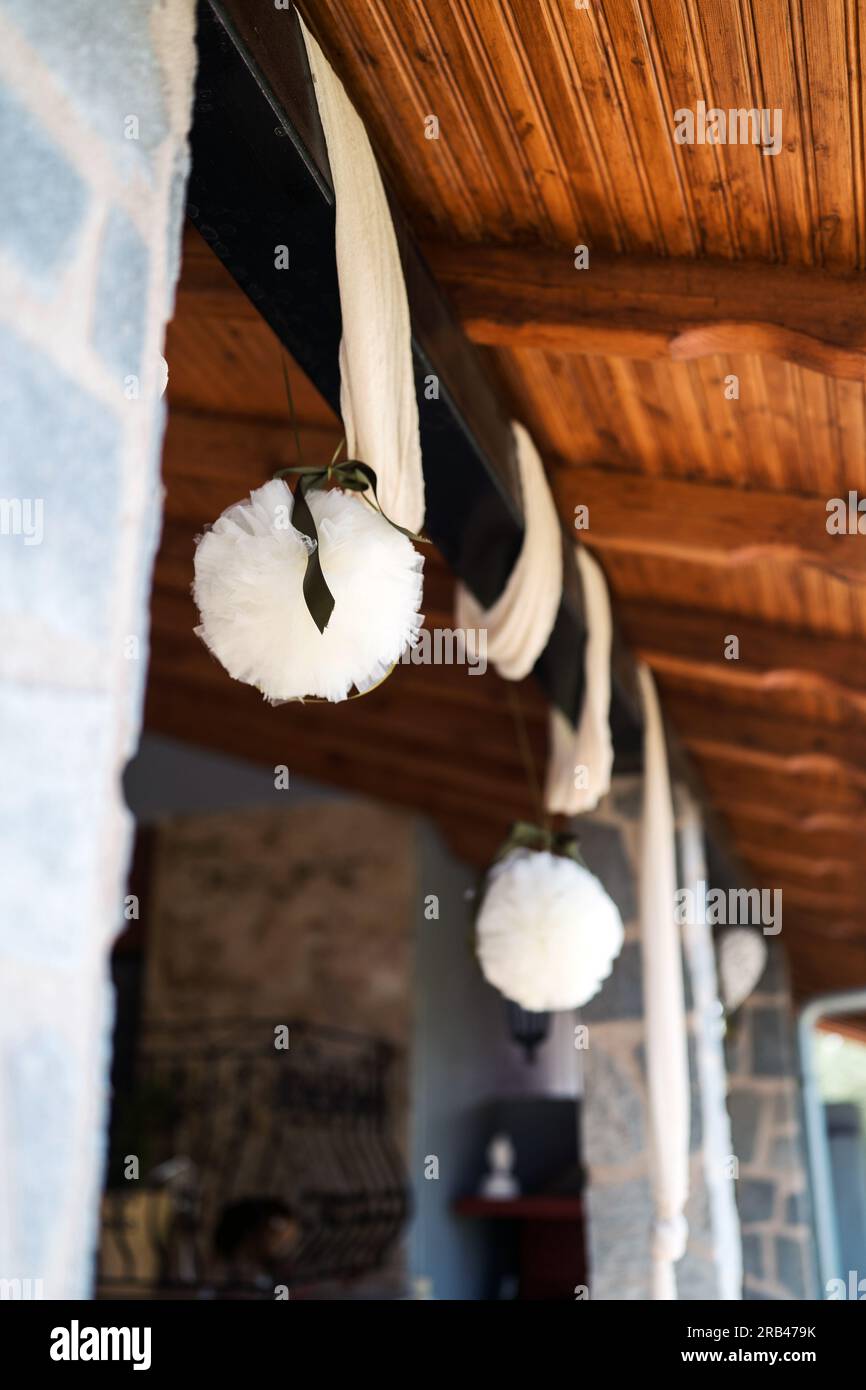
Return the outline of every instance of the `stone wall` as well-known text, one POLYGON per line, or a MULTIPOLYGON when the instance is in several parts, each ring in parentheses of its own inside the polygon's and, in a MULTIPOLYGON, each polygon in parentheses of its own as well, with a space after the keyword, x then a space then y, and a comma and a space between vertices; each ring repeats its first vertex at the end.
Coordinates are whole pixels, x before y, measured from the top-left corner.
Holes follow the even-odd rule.
POLYGON ((768 963, 762 979, 731 1021, 726 1046, 729 1076, 729 1105, 738 1170, 737 1193, 743 1239, 744 1295, 746 1299, 815 1299, 817 1294, 800 1105, 793 1013, 782 948, 777 941, 768 940, 768 963))
MULTIPOLYGON (((157 829, 147 929, 145 1014, 148 1021, 235 1018, 297 1019, 326 1026, 338 1026, 390 1040, 405 1054, 409 1044, 412 979, 412 931, 417 873, 415 818, 373 802, 346 800, 168 818, 157 829)), ((291 799, 293 791, 273 791, 273 802, 291 799)))
MULTIPOLYGON (((721 1164, 736 1200, 742 1248, 742 1297, 749 1299, 807 1299, 816 1297, 794 1034, 794 1016, 781 945, 768 938, 768 965, 755 990, 727 1024, 724 1049, 727 1085, 729 1152, 708 1152, 702 1113, 706 1101, 697 1072, 696 1028, 701 1024, 694 1008, 689 971, 685 969, 692 1088, 690 1196, 686 1213, 690 1232, 687 1253, 675 1270, 680 1299, 715 1299, 731 1296, 716 1258, 719 1250, 718 1173, 711 1165, 721 1164), (716 1187, 716 1205, 710 1203, 710 1182, 716 1187)), ((577 822, 586 859, 618 903, 626 926, 626 945, 601 993, 582 1012, 581 1021, 589 1025, 589 1045, 585 1056, 583 1126, 589 1171, 588 1212, 592 1298, 645 1300, 650 1297, 650 1233, 652 1206, 648 1167, 641 952, 635 897, 640 809, 640 779, 619 779, 598 812, 577 822)), ((732 1234, 728 1224, 724 1237, 729 1251, 732 1234)))
MULTIPOLYGON (((581 816, 576 823, 584 858, 618 904, 627 931, 624 947, 599 995, 581 1011, 580 1020, 590 1028, 584 1059, 584 1096, 582 1118, 585 1157, 588 1167, 587 1212, 591 1298, 606 1300, 648 1300, 651 1296, 650 1246, 653 1210, 649 1168, 642 965, 636 894, 642 790, 640 778, 617 778, 610 794, 592 816, 581 816)), ((717 1300, 725 1287, 718 1267, 705 1160, 701 1093, 697 1068, 696 1029, 699 1022, 692 1007, 688 973, 684 963, 689 1033, 689 1064, 691 1083, 690 1193, 686 1213, 690 1233, 686 1254, 675 1268, 679 1298, 717 1300)))
POLYGON ((195 58, 193 0, 41 0, 0 0, 0 452, 0 1085, 0 1278, 39 1281, 46 1298, 83 1297, 89 1290, 103 1162, 108 1024, 112 1013, 106 957, 119 925, 130 843, 130 823, 120 792, 121 772, 137 741, 146 661, 149 581, 160 518, 159 457, 163 426, 161 353, 176 280, 195 58))

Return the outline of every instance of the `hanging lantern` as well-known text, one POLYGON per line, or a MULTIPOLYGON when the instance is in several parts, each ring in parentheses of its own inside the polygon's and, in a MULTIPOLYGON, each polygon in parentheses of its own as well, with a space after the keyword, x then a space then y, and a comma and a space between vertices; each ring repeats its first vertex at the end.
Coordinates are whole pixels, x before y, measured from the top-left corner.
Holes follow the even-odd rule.
POLYGON ((506 999, 505 1004, 510 1037, 523 1049, 527 1062, 535 1063, 537 1049, 547 1039, 550 1029, 551 1017, 549 1012, 537 1012, 529 1011, 506 999))
POLYGON ((314 697, 335 702, 345 700, 353 687, 362 694, 384 680, 407 647, 416 643, 421 624, 422 560, 408 535, 359 494, 370 486, 375 497, 375 474, 353 462, 318 470, 289 470, 304 474, 294 495, 281 478, 275 478, 226 511, 197 542, 193 595, 202 619, 196 632, 233 678, 256 687, 272 703, 314 697), (334 475, 340 486, 323 491, 323 483, 334 475))
POLYGON ((490 872, 476 923, 478 957, 484 977, 510 1001, 531 1013, 572 1009, 583 1005, 598 992, 623 944, 623 927, 619 911, 599 881, 581 861, 575 840, 519 824, 490 872))

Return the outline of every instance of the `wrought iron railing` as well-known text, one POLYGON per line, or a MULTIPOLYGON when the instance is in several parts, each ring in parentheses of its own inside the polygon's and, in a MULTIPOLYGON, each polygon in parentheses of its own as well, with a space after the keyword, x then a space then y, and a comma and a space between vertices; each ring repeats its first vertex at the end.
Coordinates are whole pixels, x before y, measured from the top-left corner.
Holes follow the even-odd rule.
POLYGON ((103 1296, 192 1297, 225 1292, 237 1282, 237 1295, 273 1297, 275 1285, 301 1286, 364 1275, 387 1263, 407 1217, 408 1193, 403 1163, 390 1128, 389 1094, 395 1050, 383 1040, 299 1022, 200 1020, 150 1027, 141 1041, 132 1093, 115 1098, 97 1283, 103 1296), (214 1237, 222 1215, 235 1203, 256 1199, 289 1208, 297 1222, 298 1239, 283 1267, 270 1267, 253 1281, 229 1272, 214 1251, 214 1237))

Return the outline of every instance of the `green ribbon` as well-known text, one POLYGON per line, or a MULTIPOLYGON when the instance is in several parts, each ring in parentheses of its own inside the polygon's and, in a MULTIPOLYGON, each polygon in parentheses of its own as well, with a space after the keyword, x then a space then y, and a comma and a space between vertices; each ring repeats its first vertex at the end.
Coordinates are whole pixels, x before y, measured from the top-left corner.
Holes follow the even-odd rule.
POLYGON ((525 849, 536 851, 546 851, 561 857, 569 858, 585 867, 584 861, 580 852, 578 839, 571 831, 558 832, 523 821, 514 823, 507 839, 496 855, 494 863, 498 863, 514 850, 525 849))
MULTIPOLYGON (((569 858, 583 867, 587 867, 581 854, 577 837, 569 831, 559 832, 528 822, 520 821, 513 824, 506 840, 499 849, 484 876, 482 887, 476 897, 473 916, 476 921, 487 893, 493 869, 513 851, 520 849, 535 851, 546 851, 565 858, 569 858)), ((470 948, 475 954, 475 945, 470 948)))
POLYGON ((414 542, 424 542, 424 538, 390 520, 382 510, 377 497, 377 479, 374 470, 368 465, 355 460, 348 460, 323 467, 316 465, 299 465, 279 470, 273 476, 299 475, 294 494, 292 525, 311 542, 303 583, 303 594, 308 610, 320 633, 324 632, 330 620, 335 603, 321 567, 317 529, 307 499, 307 493, 316 488, 323 488, 333 481, 343 490, 361 492, 371 491, 375 502, 375 508, 388 524, 414 542))

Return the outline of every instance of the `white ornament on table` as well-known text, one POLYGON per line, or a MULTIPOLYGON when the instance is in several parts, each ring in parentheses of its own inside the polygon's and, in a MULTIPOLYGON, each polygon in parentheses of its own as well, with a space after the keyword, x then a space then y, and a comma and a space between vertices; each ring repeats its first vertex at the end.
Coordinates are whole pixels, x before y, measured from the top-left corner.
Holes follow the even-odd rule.
POLYGON ((494 1136, 488 1145, 486 1152, 489 1166, 489 1170, 482 1180, 481 1193, 483 1197, 501 1200, 517 1197, 520 1192, 519 1184, 513 1170, 516 1154, 514 1144, 507 1134, 502 1133, 494 1136))

